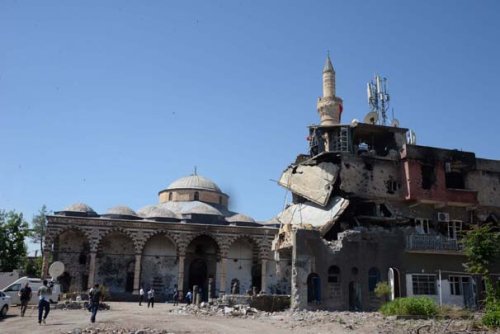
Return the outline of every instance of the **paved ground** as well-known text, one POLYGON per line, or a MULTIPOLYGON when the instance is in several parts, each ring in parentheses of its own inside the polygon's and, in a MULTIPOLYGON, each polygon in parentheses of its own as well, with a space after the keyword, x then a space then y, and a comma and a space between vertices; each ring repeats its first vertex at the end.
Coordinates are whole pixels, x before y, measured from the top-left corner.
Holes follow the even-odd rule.
POLYGON ((143 334, 156 333, 195 334, 202 333, 211 334, 220 333, 241 334, 254 333, 265 334, 272 333, 281 334, 300 333, 308 334, 345 333, 382 334, 405 333, 487 333, 483 329, 473 328, 470 321, 456 320, 417 320, 413 321, 383 318, 379 313, 308 311, 269 313, 261 312, 254 315, 239 317, 224 315, 220 312, 212 312, 168 304, 156 304, 154 309, 132 303, 110 302, 111 310, 99 311, 96 324, 90 324, 90 313, 85 310, 51 310, 46 325, 38 325, 36 310, 28 310, 25 318, 20 318, 18 307, 12 307, 7 317, 0 321, 0 334, 68 333, 112 333, 119 334, 138 333, 143 334))

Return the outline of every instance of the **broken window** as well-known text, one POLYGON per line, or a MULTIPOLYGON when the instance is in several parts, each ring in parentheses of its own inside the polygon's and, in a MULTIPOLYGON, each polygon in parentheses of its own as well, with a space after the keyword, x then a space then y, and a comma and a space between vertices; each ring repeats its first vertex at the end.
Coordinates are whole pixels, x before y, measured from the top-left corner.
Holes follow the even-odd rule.
POLYGON ((412 289, 414 295, 436 295, 436 275, 414 274, 412 276, 412 289))
POLYGON ((332 265, 334 266, 330 266, 328 270, 328 282, 331 283, 340 283, 340 270, 338 266, 332 265))
POLYGON ((448 234, 448 238, 453 239, 457 239, 462 229, 462 221, 457 220, 453 220, 448 222, 448 226, 447 230, 448 234))
POLYGON ((446 188, 455 189, 465 189, 465 186, 464 175, 460 172, 455 171, 445 172, 445 178, 446 188))
POLYGON ((418 219, 415 219, 415 227, 417 234, 429 234, 430 229, 429 228, 429 219, 420 218, 416 218, 418 219))
POLYGON ((464 285, 468 285, 470 282, 470 277, 466 276, 454 276, 450 275, 448 279, 449 280, 450 288, 450 294, 453 295, 463 295, 464 289, 464 285))
POLYGON ((377 267, 373 267, 369 269, 368 276, 368 284, 369 292, 374 292, 375 289, 378 282, 380 282, 381 278, 380 272, 377 267))
POLYGON ((432 185, 435 183, 436 179, 434 167, 433 165, 421 165, 421 171, 422 181, 421 185, 422 189, 431 189, 432 185))

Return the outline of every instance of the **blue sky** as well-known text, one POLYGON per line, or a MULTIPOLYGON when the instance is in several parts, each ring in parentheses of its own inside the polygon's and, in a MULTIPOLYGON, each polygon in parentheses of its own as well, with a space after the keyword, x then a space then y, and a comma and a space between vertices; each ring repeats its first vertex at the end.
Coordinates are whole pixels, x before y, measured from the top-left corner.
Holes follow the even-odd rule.
POLYGON ((29 220, 44 203, 51 210, 60 210, 74 202, 85 202, 101 214, 114 205, 127 205, 135 210, 157 202, 157 193, 177 178, 191 174, 195 165, 199 174, 210 178, 231 196, 231 209, 265 221, 284 208, 285 191, 273 182, 298 153, 307 151, 307 125, 317 123, 316 99, 321 93, 321 72, 328 49, 337 73, 337 94, 344 99, 343 122, 348 123, 354 118, 362 119, 369 110, 366 100, 366 84, 376 72, 387 77, 394 111, 402 126, 416 130, 418 144, 473 151, 481 158, 500 159, 498 142, 500 75, 500 2, 496 1, 90 1, 17 1, 1 0, 0 5, 0 204, 1 209, 22 211, 29 220))

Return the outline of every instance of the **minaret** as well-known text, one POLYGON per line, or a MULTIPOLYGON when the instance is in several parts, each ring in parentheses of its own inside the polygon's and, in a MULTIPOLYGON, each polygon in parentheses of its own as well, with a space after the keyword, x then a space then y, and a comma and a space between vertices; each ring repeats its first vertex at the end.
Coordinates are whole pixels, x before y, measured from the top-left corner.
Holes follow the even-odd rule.
POLYGON ((335 96, 336 85, 335 84, 335 71, 331 62, 330 58, 328 53, 323 70, 323 96, 318 99, 317 108, 320 115, 320 125, 335 125, 340 124, 340 119, 342 111, 342 100, 338 97, 335 96))

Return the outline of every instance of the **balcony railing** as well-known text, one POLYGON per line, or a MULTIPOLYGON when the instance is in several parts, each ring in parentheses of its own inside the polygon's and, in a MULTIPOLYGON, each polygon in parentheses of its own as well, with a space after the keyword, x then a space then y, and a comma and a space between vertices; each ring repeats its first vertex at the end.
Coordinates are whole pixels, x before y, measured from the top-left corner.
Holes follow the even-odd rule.
POLYGON ((416 234, 412 234, 407 236, 406 245, 407 250, 413 251, 446 252, 458 252, 462 250, 462 246, 459 240, 449 238, 439 235, 416 234))

